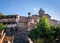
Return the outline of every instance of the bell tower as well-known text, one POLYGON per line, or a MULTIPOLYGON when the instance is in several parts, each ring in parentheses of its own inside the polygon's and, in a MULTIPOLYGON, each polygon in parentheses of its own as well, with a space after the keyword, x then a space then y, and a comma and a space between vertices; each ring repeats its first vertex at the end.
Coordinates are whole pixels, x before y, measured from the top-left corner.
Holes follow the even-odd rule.
POLYGON ((29 11, 28 13, 28 17, 30 17, 31 13, 29 11))
POLYGON ((40 17, 41 16, 44 15, 45 12, 41 7, 38 13, 40 17))

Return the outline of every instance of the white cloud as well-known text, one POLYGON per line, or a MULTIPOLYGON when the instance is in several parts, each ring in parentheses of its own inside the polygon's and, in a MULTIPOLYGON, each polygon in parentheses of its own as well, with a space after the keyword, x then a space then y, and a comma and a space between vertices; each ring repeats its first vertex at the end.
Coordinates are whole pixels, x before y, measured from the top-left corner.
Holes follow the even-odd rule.
POLYGON ((38 8, 37 7, 32 10, 37 11, 38 8))

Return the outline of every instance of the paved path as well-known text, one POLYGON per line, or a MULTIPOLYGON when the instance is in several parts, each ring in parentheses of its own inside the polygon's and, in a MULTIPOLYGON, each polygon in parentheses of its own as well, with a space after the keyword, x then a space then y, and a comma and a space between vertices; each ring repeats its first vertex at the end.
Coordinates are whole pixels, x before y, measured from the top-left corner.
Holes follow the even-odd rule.
POLYGON ((28 43, 28 31, 26 30, 21 30, 23 31, 18 31, 18 32, 14 34, 14 43, 28 43))

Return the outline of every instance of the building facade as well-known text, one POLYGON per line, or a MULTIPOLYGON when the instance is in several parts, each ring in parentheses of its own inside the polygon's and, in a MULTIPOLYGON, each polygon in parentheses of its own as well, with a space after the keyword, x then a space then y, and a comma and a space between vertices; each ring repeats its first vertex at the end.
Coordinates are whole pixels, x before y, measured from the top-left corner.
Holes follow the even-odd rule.
POLYGON ((42 9, 40 9, 37 16, 37 14, 35 14, 31 16, 31 13, 29 11, 28 16, 29 17, 20 16, 19 22, 20 20, 20 25, 18 26, 21 26, 20 29, 22 28, 23 29, 30 29, 30 30, 34 28, 36 25, 36 23, 43 15, 47 17, 48 20, 50 25, 52 26, 53 25, 57 26, 58 24, 58 20, 51 19, 51 16, 49 14, 45 14, 45 11, 42 9))
POLYGON ((44 15, 47 17, 50 24, 51 25, 56 25, 57 26, 58 25, 58 21, 53 19, 51 19, 51 16, 47 14, 44 13, 46 12, 42 9, 40 9, 37 16, 37 14, 35 14, 31 16, 30 17, 31 13, 29 11, 28 16, 28 17, 16 15, 11 15, 1 16, 0 18, 0 22, 4 22, 2 23, 5 24, 8 28, 13 27, 18 27, 19 29, 17 30, 26 29, 30 29, 30 30, 35 27, 37 20, 38 20, 44 15))
POLYGON ((2 38, 0 38, 1 39, 3 38, 4 40, 3 40, 3 43, 5 43, 6 42, 7 43, 7 42, 10 42, 11 43, 13 42, 13 40, 15 40, 14 43, 23 42, 24 43, 23 41, 21 41, 21 39, 24 39, 25 42, 28 39, 28 31, 29 31, 35 28, 37 20, 38 21, 39 19, 41 19, 42 16, 44 15, 45 16, 46 16, 49 22, 50 25, 52 26, 52 25, 55 25, 56 26, 58 25, 59 22, 57 20, 51 19, 51 16, 47 14, 45 14, 45 11, 42 9, 39 10, 38 15, 37 14, 31 16, 31 13, 30 12, 28 13, 28 17, 25 17, 25 16, 19 16, 19 15, 5 15, 5 16, 2 16, 0 17, 0 22, 2 22, 5 25, 7 26, 7 29, 5 33, 7 34, 5 36, 4 35, 2 36, 0 35, 0 37, 2 37, 2 38), (3 38, 3 36, 5 37, 3 38), (23 30, 21 31, 21 30, 23 30), (15 36, 13 37, 13 36, 15 36), (14 38, 16 38, 14 39, 14 38), (18 32, 17 31, 18 31, 18 32), (26 39, 27 38, 27 39, 26 39), (25 40, 26 39, 26 40, 25 40))

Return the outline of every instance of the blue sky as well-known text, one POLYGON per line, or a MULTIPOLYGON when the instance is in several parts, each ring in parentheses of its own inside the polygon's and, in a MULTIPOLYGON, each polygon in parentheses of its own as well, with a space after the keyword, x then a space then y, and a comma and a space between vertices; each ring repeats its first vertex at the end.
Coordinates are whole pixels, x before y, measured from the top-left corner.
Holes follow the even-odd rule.
POLYGON ((31 12, 32 16, 34 14, 38 14, 39 9, 42 8, 44 10, 46 10, 44 11, 50 15, 52 19, 60 20, 60 0, 0 0, 0 13, 2 13, 6 15, 11 14, 17 14, 21 16, 27 16, 27 13, 30 12, 31 12))

